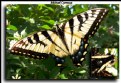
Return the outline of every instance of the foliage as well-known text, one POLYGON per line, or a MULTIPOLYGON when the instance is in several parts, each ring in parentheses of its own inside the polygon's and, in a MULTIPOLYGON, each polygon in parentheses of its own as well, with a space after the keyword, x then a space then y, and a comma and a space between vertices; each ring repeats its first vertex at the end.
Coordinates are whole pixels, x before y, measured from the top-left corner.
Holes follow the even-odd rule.
MULTIPOLYGON (((42 30, 47 30, 54 29, 53 25, 58 24, 59 24, 66 21, 73 16, 77 14, 89 10, 87 9, 98 8, 105 8, 109 9, 109 13, 101 25, 100 28, 93 38, 90 38, 89 43, 90 41, 90 48, 93 47, 114 47, 119 48, 119 5, 115 4, 104 4, 106 5, 100 4, 99 5, 93 4, 89 5, 87 4, 83 5, 77 4, 79 5, 60 5, 52 4, 54 5, 48 4, 42 4, 34 5, 30 4, 26 5, 19 4, 13 5, 11 4, 6 6, 6 57, 6 79, 15 79, 15 77, 21 79, 32 79, 36 80, 43 79, 88 79, 89 72, 88 71, 89 68, 88 59, 85 60, 82 67, 76 67, 72 64, 71 60, 67 58, 66 62, 64 63, 68 66, 63 69, 63 68, 56 67, 55 64, 54 60, 51 58, 49 58, 45 60, 36 60, 20 56, 13 56, 13 55, 9 53, 9 49, 10 43, 12 40, 19 40, 29 35, 42 30)), ((85 57, 87 58, 90 56, 88 55, 85 57)))

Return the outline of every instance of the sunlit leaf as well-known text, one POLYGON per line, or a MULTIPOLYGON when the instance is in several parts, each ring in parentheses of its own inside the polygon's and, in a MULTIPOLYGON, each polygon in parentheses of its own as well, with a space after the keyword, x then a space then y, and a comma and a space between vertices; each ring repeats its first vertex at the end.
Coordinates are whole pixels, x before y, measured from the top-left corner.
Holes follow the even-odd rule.
POLYGON ((59 77, 62 79, 68 79, 64 74, 60 74, 59 77))
POLYGON ((8 25, 7 28, 7 30, 12 30, 17 31, 17 28, 13 25, 8 25))
POLYGON ((48 25, 45 25, 41 26, 41 28, 46 29, 51 29, 48 25))

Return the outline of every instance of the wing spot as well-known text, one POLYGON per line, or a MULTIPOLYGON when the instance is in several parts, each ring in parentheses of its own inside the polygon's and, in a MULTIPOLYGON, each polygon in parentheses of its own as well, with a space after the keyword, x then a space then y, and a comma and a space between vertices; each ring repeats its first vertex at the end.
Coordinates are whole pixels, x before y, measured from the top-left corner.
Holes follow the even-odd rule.
POLYGON ((99 23, 97 23, 96 25, 97 27, 99 23))
POLYGON ((87 52, 86 51, 82 54, 85 55, 86 55, 87 52))
POLYGON ((87 48, 88 44, 85 44, 85 48, 87 48))
POLYGON ((11 52, 14 52, 14 50, 11 50, 11 52))
POLYGON ((32 57, 35 57, 35 55, 32 55, 32 57))
POLYGON ((83 61, 84 59, 85 58, 81 58, 80 61, 83 61))
POLYGON ((94 34, 94 31, 91 33, 94 34))
POLYGON ((98 29, 96 28, 95 26, 94 30, 98 29))
POLYGON ((36 57, 39 58, 39 56, 36 57))
POLYGON ((23 54, 25 55, 27 53, 24 52, 23 54))
POLYGON ((29 52, 28 55, 30 55, 29 52))
POLYGON ((78 63, 77 62, 77 66, 80 66, 82 64, 78 63))
POLYGON ((62 66, 62 64, 57 64, 57 66, 62 66))
POLYGON ((23 52, 18 52, 21 54, 23 52))

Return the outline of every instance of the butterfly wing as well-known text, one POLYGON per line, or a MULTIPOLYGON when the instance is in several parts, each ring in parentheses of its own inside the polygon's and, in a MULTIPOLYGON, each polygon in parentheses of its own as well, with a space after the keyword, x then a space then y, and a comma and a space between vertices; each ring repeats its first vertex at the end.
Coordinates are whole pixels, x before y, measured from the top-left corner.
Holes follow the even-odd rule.
POLYGON ((116 68, 113 68, 113 64, 115 63, 115 55, 105 54, 100 54, 99 49, 98 47, 98 49, 94 48, 91 50, 90 56, 91 62, 90 61, 91 65, 90 63, 91 72, 89 73, 91 73, 91 77, 97 78, 100 77, 109 77, 113 76, 114 73, 112 73, 112 69, 115 71, 114 69, 116 68))
POLYGON ((103 8, 96 8, 83 13, 77 15, 72 18, 68 21, 55 26, 57 29, 49 31, 44 31, 38 32, 23 39, 19 41, 10 48, 11 53, 16 54, 24 55, 35 58, 44 58, 48 57, 48 54, 53 54, 58 57, 61 58, 65 57, 65 56, 77 54, 77 56, 72 56, 72 58, 73 62, 77 64, 83 61, 84 59, 85 52, 87 48, 88 44, 88 38, 92 36, 97 30, 98 29, 101 22, 105 16, 108 12, 108 10, 103 8), (78 50, 82 50, 79 52, 78 54, 78 50))

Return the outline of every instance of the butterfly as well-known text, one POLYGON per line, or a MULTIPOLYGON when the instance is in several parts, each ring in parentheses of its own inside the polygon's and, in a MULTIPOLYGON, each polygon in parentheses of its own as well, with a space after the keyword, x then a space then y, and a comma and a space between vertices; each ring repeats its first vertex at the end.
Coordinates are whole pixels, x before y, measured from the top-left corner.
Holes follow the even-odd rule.
POLYGON ((44 59, 48 57, 48 56, 52 56, 55 59, 57 66, 61 66, 64 62, 65 60, 63 59, 67 56, 70 56, 72 60, 72 61, 76 66, 80 66, 84 60, 87 53, 87 48, 89 44, 88 43, 88 39, 93 36, 99 27, 100 24, 107 14, 108 13, 108 9, 102 8, 95 8, 79 14, 73 17, 66 22, 59 24, 53 26, 57 28, 56 29, 50 30, 40 31, 29 36, 20 40, 16 43, 10 48, 10 52, 13 54, 23 55, 29 57, 37 59, 44 59))
POLYGON ((94 48, 92 49, 91 50, 91 56, 90 54, 91 58, 91 64, 90 69, 91 67, 91 71, 90 74, 91 72, 91 77, 99 78, 100 77, 108 77, 106 78, 111 77, 113 77, 113 73, 114 74, 118 73, 113 71, 118 71, 116 69, 114 70, 113 64, 115 63, 116 59, 115 60, 115 55, 109 53, 105 54, 101 54, 97 51, 99 51, 99 48, 94 48))

